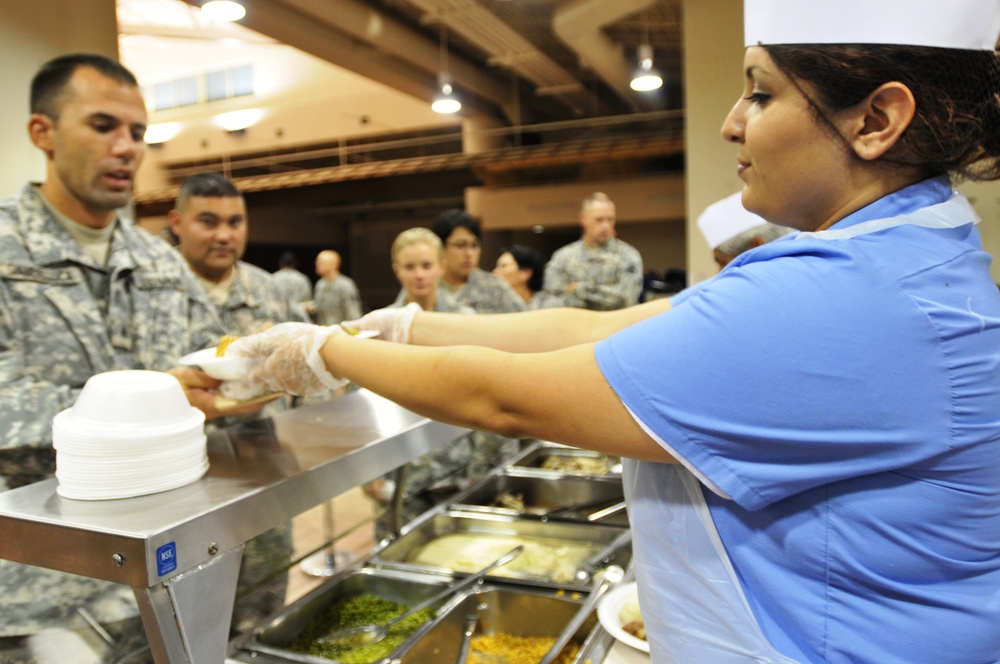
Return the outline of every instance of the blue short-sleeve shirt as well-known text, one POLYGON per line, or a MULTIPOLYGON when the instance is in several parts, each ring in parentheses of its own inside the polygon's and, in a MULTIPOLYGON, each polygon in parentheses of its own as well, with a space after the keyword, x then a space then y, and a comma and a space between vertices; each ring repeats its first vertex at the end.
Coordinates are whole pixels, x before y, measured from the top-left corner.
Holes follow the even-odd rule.
MULTIPOLYGON (((941 662, 994 662, 1000 660, 1000 357, 1000 299, 975 227, 971 223, 948 230, 905 225, 843 241, 789 236, 746 253, 666 313, 622 331, 597 346, 597 361, 611 386, 638 419, 731 499, 705 492, 715 524, 761 628, 779 650, 802 661, 941 662)), ((836 228, 910 211, 947 199, 948 182, 939 178, 905 189, 846 218, 836 228)), ((657 487, 638 487, 654 498, 657 487)))

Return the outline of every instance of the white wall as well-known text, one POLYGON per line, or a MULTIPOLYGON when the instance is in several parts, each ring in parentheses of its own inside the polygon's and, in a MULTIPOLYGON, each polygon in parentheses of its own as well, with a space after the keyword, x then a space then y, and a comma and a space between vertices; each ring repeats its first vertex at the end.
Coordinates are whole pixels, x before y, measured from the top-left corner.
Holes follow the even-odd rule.
POLYGON ((16 193, 28 179, 39 181, 45 178, 45 164, 43 156, 30 142, 27 133, 30 80, 40 66, 53 57, 69 52, 86 51, 117 57, 117 41, 114 0, 95 0, 84 2, 77 0, 8 0, 0 3, 0 89, 4 90, 0 104, 0 142, 3 146, 3 156, 0 160, 0 198, 16 193))
POLYGON ((123 38, 122 52, 128 54, 142 52, 148 55, 141 58, 130 56, 125 62, 144 86, 232 66, 253 64, 255 95, 150 113, 150 123, 180 122, 181 132, 164 145, 147 153, 148 165, 140 171, 137 189, 143 191, 161 188, 167 184, 157 164, 257 152, 334 141, 338 139, 425 127, 458 125, 462 118, 443 116, 433 112, 427 102, 399 92, 285 45, 260 41, 246 41, 225 48, 209 40, 141 36, 123 38), (214 123, 214 117, 221 113, 246 108, 264 108, 263 118, 243 135, 230 135, 214 123), (142 39, 141 50, 133 44, 136 39, 142 39))
POLYGON ((685 0, 683 7, 686 127, 687 227, 687 263, 690 283, 696 283, 714 275, 718 271, 710 251, 696 225, 697 216, 711 203, 742 189, 742 182, 736 174, 736 148, 721 138, 720 129, 726 115, 740 95, 742 90, 743 28, 742 0, 685 0))

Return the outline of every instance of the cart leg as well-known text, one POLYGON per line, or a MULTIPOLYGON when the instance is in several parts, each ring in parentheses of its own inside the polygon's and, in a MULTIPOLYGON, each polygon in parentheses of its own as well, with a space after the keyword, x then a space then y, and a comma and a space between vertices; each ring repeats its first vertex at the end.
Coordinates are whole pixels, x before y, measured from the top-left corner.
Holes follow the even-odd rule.
POLYGON ((209 562, 182 573, 151 588, 133 588, 155 664, 221 664, 225 659, 243 546, 240 545, 209 562))

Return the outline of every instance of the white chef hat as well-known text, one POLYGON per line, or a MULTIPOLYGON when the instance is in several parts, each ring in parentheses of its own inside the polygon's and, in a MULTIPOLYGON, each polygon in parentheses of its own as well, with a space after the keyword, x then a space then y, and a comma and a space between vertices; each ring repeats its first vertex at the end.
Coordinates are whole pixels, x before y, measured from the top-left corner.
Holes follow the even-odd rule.
POLYGON ((761 225, 768 223, 765 219, 745 209, 741 201, 742 192, 738 192, 708 206, 697 219, 697 224, 706 241, 711 249, 715 249, 728 240, 744 232, 761 225))
POLYGON ((744 0, 745 45, 802 44, 886 44, 936 47, 966 50, 994 50, 1000 35, 1000 0, 744 0))

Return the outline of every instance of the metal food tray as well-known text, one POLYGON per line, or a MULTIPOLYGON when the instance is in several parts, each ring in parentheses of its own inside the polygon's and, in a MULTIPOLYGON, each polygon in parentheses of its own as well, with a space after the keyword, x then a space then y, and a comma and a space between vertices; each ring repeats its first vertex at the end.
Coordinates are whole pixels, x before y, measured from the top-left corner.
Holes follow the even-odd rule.
MULTIPOLYGON (((388 569, 382 570, 367 567, 351 570, 319 586, 260 625, 247 637, 237 644, 238 649, 272 656, 284 661, 330 664, 331 660, 288 650, 286 646, 307 628, 313 620, 335 603, 341 600, 369 593, 391 601, 412 606, 440 591, 450 580, 439 576, 388 569)), ((401 648, 424 633, 431 626, 429 622, 413 633, 401 648)), ((449 598, 445 598, 434 608, 439 609, 448 603, 449 598)))
MULTIPOLYGON (((505 472, 489 475, 450 501, 450 509, 515 517, 520 516, 543 519, 590 523, 587 515, 624 501, 623 488, 620 477, 584 477, 575 475, 526 473, 519 469, 510 469, 505 472), (498 500, 505 494, 521 496, 525 510, 497 505, 498 500)), ((626 527, 630 524, 625 510, 599 520, 601 524, 626 527)))
POLYGON ((621 478, 622 469, 621 458, 593 451, 541 441, 526 449, 506 464, 507 469, 524 472, 591 477, 621 478), (598 473, 579 471, 546 469, 541 466, 551 457, 555 457, 564 459, 579 458, 587 460, 598 460, 605 459, 608 463, 608 470, 604 473, 598 473))
MULTIPOLYGON (((391 664, 426 664, 432 662, 454 662, 458 654, 465 619, 471 612, 479 615, 474 635, 502 633, 520 636, 557 638, 586 599, 586 592, 551 591, 536 588, 487 585, 466 591, 447 607, 418 638, 412 639, 397 650, 391 664)), ((595 611, 575 633, 572 640, 582 645, 597 624, 595 611)))
MULTIPOLYGON (((527 540, 552 541, 587 545, 597 554, 602 554, 596 564, 596 570, 614 563, 626 568, 631 561, 631 541, 622 543, 621 538, 629 534, 629 528, 595 523, 559 522, 491 514, 481 514, 459 510, 443 511, 432 510, 408 525, 397 539, 389 541, 372 553, 368 565, 441 575, 450 577, 467 575, 442 566, 433 566, 410 562, 417 550, 432 541, 443 536, 456 533, 486 536, 515 536, 527 540), (605 552, 606 548, 613 545, 615 549, 605 552)), ((589 579, 576 579, 564 582, 543 576, 531 576, 519 573, 515 576, 488 573, 485 578, 491 582, 524 584, 542 587, 577 590, 589 588, 589 579)))

